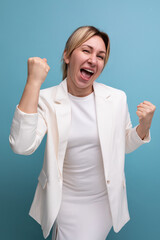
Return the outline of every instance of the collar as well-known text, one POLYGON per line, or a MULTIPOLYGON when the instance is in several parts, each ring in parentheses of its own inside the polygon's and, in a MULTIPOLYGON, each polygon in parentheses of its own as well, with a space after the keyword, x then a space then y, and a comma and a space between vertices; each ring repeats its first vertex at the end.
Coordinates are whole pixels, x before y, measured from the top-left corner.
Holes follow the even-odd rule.
MULTIPOLYGON (((67 83, 67 79, 64 79, 57 87, 56 97, 55 98, 55 102, 61 103, 63 101, 68 101, 69 99, 68 94, 67 83)), ((95 97, 107 99, 108 98, 111 96, 111 92, 108 86, 105 85, 101 83, 93 82, 93 87, 95 95, 95 97)))

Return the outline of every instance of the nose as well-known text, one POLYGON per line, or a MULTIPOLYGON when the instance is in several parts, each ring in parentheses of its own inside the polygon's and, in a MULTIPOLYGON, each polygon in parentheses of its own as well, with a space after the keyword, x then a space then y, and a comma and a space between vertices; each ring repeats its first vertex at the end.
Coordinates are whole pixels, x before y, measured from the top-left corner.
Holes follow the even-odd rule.
POLYGON ((96 55, 92 54, 91 54, 88 59, 88 63, 89 63, 93 66, 95 66, 97 62, 97 58, 96 55))

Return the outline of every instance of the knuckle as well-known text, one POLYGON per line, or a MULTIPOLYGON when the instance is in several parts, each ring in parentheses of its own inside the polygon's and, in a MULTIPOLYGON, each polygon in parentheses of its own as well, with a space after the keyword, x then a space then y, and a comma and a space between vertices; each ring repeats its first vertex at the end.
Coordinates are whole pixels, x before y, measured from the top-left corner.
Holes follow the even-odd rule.
POLYGON ((40 63, 41 61, 42 60, 38 57, 34 57, 33 60, 35 63, 40 63))
POLYGON ((144 119, 146 116, 146 112, 143 112, 142 115, 144 119))
POLYGON ((31 56, 29 59, 28 57, 28 62, 31 62, 32 60, 31 56))
POLYGON ((32 57, 32 62, 35 63, 37 63, 37 58, 35 56, 33 59, 32 57))
POLYGON ((154 112, 156 109, 155 105, 154 107, 153 105, 151 108, 151 113, 155 113, 154 112))

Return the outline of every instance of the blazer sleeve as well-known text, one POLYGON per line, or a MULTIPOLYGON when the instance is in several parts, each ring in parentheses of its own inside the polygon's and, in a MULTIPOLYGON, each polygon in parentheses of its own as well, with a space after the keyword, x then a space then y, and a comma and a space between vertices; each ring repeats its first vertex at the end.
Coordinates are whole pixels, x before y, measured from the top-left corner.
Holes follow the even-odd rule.
POLYGON ((39 98, 37 113, 25 113, 20 110, 17 104, 12 122, 9 138, 9 142, 12 149, 15 153, 23 155, 29 155, 33 153, 38 147, 47 131, 47 125, 46 121, 44 108, 41 99, 39 98))
POLYGON ((137 125, 134 127, 132 127, 132 125, 129 112, 128 109, 128 105, 126 100, 126 128, 125 133, 126 131, 125 136, 125 153, 129 153, 135 150, 139 147, 145 143, 149 143, 151 139, 150 132, 149 130, 149 135, 147 136, 142 140, 137 133, 136 129, 138 125, 137 125))

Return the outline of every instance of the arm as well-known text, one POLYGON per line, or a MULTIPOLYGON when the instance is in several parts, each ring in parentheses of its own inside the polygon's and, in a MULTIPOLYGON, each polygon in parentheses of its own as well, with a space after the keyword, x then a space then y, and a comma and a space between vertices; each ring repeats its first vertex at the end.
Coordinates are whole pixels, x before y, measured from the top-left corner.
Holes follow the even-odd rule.
MULTIPOLYGON (((133 128, 132 129, 132 125, 129 112, 128 109, 127 102, 126 105, 126 136, 125 143, 126 141, 125 148, 125 152, 128 153, 129 153, 135 150, 140 146, 145 143, 151 142, 150 141, 150 132, 148 127, 147 129, 148 123, 147 125, 145 124, 144 126, 144 122, 146 123, 149 121, 141 121, 139 125, 133 128)), ((152 116, 153 118, 153 115, 152 116)))
POLYGON ((42 99, 39 97, 40 87, 46 76, 49 70, 49 66, 47 65, 46 61, 39 58, 32 58, 28 60, 28 76, 26 85, 21 99, 19 104, 16 108, 14 116, 12 123, 11 130, 9 138, 10 145, 12 149, 15 153, 20 154, 27 155, 33 153, 37 148, 41 142, 47 130, 47 127, 45 117, 45 113, 42 99))
POLYGON ((28 59, 28 76, 26 86, 25 86, 23 94, 18 107, 20 110, 26 113, 37 113, 37 109, 39 96, 40 88, 43 82, 44 82, 50 68, 47 63, 47 61, 46 59, 42 59, 37 57, 33 57, 28 59))
POLYGON ((37 109, 37 113, 27 113, 23 112, 19 109, 17 104, 12 123, 11 128, 9 139, 9 142, 12 149, 15 153, 23 155, 29 155, 33 153, 38 147, 47 131, 47 127, 45 115, 45 111, 43 109, 41 104, 41 100, 39 99, 38 107, 37 109))
POLYGON ((156 108, 153 104, 147 101, 142 102, 144 103, 140 103, 137 107, 137 113, 136 111, 138 118, 139 116, 139 124, 136 129, 137 132, 139 136, 142 140, 147 136, 149 135, 149 130, 151 126, 152 119, 156 108))

